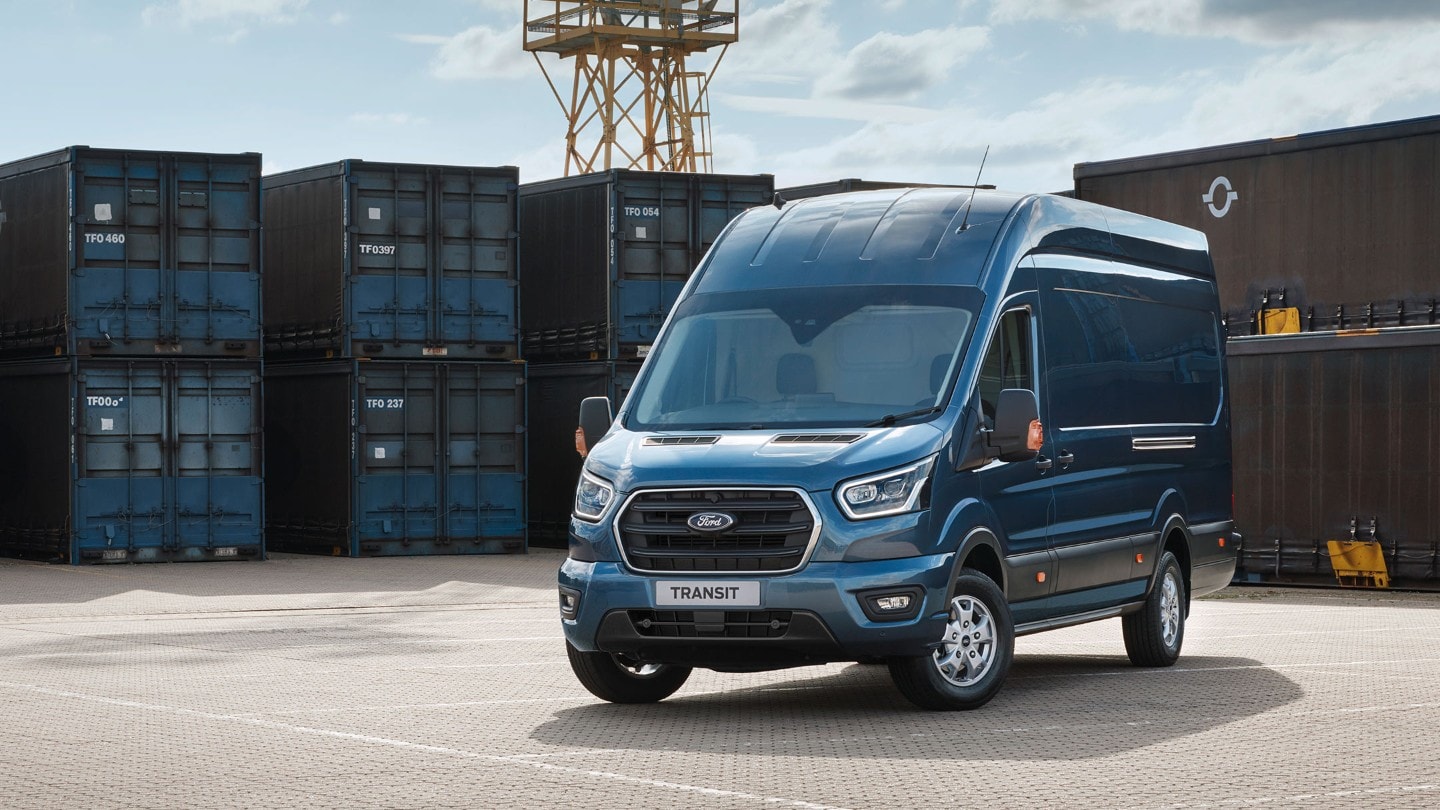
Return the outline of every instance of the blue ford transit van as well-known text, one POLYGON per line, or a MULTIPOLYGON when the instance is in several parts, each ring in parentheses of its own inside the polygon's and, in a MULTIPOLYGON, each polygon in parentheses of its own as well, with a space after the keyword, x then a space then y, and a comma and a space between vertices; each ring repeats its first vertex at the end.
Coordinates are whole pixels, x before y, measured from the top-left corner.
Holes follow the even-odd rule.
POLYGON ((1214 273, 1203 234, 1167 223, 1062 197, 948 189, 901 189, 838 195, 752 209, 734 220, 688 281, 623 406, 613 416, 604 398, 584 401, 576 446, 587 454, 575 500, 568 557, 559 574, 560 605, 569 658, 581 683, 599 698, 620 703, 659 701, 679 688, 692 670, 753 671, 840 661, 886 662, 900 692, 921 708, 974 709, 994 697, 1009 670, 1015 636, 1119 616, 1128 657, 1138 666, 1167 666, 1179 657, 1191 598, 1225 587, 1235 568, 1227 388, 1214 273))

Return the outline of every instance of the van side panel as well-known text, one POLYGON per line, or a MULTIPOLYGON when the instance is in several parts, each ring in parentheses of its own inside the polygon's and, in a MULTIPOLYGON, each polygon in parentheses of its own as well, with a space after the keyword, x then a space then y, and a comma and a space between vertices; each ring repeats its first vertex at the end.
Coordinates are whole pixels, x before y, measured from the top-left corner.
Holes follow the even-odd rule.
POLYGON ((1173 515, 1208 523, 1224 516, 1215 510, 1214 476, 1228 472, 1228 439, 1221 402, 1223 379, 1213 283, 1185 276, 1108 260, 1070 256, 1040 256, 1041 321, 1047 360, 1044 378, 1046 444, 1041 453, 1054 459, 1055 520, 1049 538, 1060 565, 1056 593, 1088 592, 1088 596, 1056 599, 1056 609, 1087 610, 1142 597, 1162 543, 1161 528, 1173 515))

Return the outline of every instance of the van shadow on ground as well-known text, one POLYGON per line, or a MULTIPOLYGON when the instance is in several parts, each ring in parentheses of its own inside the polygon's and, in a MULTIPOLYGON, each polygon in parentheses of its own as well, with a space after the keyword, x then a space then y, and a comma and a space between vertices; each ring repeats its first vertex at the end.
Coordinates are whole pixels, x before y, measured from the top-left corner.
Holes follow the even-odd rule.
POLYGON ((556 747, 813 757, 954 760, 1077 760, 1105 757, 1208 731, 1294 702, 1304 694, 1295 682, 1249 658, 1187 656, 1168 670, 1132 668, 1124 657, 1018 655, 1002 692, 988 705, 974 712, 926 712, 914 708, 894 689, 885 666, 852 665, 834 674, 808 678, 798 669, 794 680, 763 687, 687 696, 684 690, 661 704, 634 706, 592 704, 561 711, 531 734, 532 739, 556 747))

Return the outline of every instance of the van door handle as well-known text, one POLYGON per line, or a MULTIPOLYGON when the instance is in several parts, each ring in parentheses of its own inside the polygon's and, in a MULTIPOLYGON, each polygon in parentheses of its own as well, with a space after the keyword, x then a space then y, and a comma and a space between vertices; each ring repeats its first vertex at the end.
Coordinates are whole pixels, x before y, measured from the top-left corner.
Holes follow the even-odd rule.
POLYGON ((1074 455, 1068 451, 1062 451, 1058 457, 1058 460, 1062 468, 1062 469, 1071 465, 1074 461, 1074 455))
POLYGON ((1053 467, 1053 461, 1047 457, 1041 455, 1036 458, 1035 465, 1038 470, 1047 471, 1053 467))

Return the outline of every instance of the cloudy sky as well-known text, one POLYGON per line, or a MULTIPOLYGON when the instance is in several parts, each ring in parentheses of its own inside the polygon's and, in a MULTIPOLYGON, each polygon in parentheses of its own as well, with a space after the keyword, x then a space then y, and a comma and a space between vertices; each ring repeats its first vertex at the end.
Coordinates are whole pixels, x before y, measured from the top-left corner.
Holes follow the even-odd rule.
MULTIPOLYGON (((740 40, 725 56, 710 87, 716 171, 773 173, 781 186, 851 177, 936 183, 972 183, 983 151, 990 149, 984 180, 1015 191, 1070 188, 1072 164, 1429 115, 1440 114, 1440 3, 1428 0, 740 0, 740 40)), ((167 150, 263 152, 267 173, 351 157, 404 162, 520 166, 522 182, 562 175, 564 118, 535 60, 521 49, 521 0, 0 0, 0 163, 71 144, 167 150)), ((568 81, 570 63, 549 62, 558 83, 568 81)))

